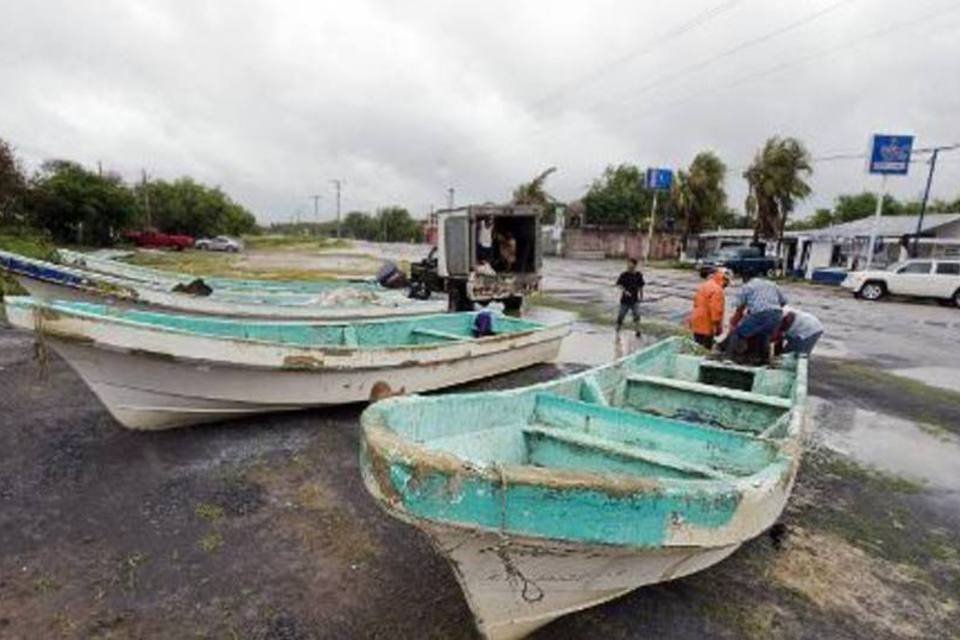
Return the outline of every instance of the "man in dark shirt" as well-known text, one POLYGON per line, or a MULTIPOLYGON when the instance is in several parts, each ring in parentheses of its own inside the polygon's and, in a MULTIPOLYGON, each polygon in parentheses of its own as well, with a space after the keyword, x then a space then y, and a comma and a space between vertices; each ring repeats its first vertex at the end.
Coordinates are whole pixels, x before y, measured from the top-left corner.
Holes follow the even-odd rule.
POLYGON ((616 325, 616 330, 619 334, 628 311, 632 313, 636 337, 641 336, 640 323, 639 303, 643 296, 644 279, 642 273, 637 270, 637 260, 630 258, 627 262, 627 270, 618 277, 616 284, 621 291, 620 305, 616 325))

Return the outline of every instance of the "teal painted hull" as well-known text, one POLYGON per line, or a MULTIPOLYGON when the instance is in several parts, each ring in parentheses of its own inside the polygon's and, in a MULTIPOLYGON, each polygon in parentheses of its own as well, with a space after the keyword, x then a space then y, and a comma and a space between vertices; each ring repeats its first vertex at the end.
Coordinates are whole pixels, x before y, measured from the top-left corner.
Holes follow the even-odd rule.
POLYGON ((498 392, 394 399, 372 405, 363 415, 362 469, 367 487, 389 513, 427 531, 451 560, 483 632, 492 637, 515 637, 567 611, 589 606, 644 584, 690 573, 719 560, 775 522, 787 501, 799 461, 806 392, 806 360, 789 358, 777 369, 752 369, 703 360, 693 344, 675 337, 607 366, 529 388, 498 392), (537 582, 546 598, 527 603, 514 570, 522 566, 542 576, 537 582), (566 566, 572 556, 584 573, 582 602, 564 595, 572 585, 556 583, 555 576, 580 570, 566 566), (633 560, 627 581, 606 574, 610 554, 625 554, 633 560), (653 569, 657 558, 687 563, 674 569, 653 569), (536 554, 515 554, 516 545, 538 549, 536 554), (502 552, 510 561, 487 564, 502 552))

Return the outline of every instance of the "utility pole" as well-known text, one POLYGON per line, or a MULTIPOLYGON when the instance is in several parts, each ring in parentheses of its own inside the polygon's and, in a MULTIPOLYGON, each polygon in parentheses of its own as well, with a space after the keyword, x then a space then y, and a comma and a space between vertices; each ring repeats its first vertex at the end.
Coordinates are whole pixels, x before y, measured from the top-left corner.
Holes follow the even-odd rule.
POLYGON ((146 215, 146 228, 151 228, 152 224, 148 190, 147 183, 147 174, 144 168, 142 170, 142 184, 144 203, 144 208, 146 215))
POLYGON ((318 203, 322 196, 315 194, 309 197, 312 198, 314 202, 314 213, 315 223, 317 224, 317 228, 315 230, 316 234, 319 230, 319 216, 318 203))
POLYGON ((451 210, 454 208, 454 204, 455 190, 452 186, 447 189, 447 208, 451 210))
POLYGON ((655 218, 658 195, 658 190, 655 189, 653 195, 647 240, 644 255, 644 263, 649 261, 653 239, 655 224, 655 218))
POLYGON ((338 240, 341 236, 341 187, 342 181, 339 179, 334 179, 330 182, 335 186, 336 196, 336 231, 338 240))
POLYGON ((926 182, 915 234, 910 253, 911 257, 917 257, 919 246, 919 241, 922 230, 923 221, 927 206, 933 178, 939 153, 941 151, 946 151, 960 148, 960 144, 955 144, 951 145, 939 146, 931 148, 932 154, 929 162, 930 166, 926 182))
POLYGON ((874 220, 869 240, 867 259, 865 270, 870 270, 874 253, 879 225, 881 219, 884 201, 887 193, 887 173, 881 174, 881 188, 876 207, 874 220))

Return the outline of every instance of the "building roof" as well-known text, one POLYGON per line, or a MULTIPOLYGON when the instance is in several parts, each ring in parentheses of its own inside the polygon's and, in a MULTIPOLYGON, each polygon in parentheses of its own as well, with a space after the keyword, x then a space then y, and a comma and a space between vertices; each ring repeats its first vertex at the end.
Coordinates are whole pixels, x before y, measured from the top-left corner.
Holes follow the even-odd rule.
POLYGON ((702 238, 752 238, 754 233, 754 229, 717 229, 719 230, 705 231, 697 234, 697 237, 702 238))
MULTIPOLYGON (((874 215, 853 221, 823 228, 810 230, 804 233, 812 237, 863 237, 870 236, 874 223, 874 215)), ((877 230, 878 236, 899 238, 904 235, 916 233, 918 216, 912 215, 887 215, 880 218, 877 230)), ((936 213, 924 215, 921 233, 930 232, 940 227, 960 220, 960 213, 936 213)))

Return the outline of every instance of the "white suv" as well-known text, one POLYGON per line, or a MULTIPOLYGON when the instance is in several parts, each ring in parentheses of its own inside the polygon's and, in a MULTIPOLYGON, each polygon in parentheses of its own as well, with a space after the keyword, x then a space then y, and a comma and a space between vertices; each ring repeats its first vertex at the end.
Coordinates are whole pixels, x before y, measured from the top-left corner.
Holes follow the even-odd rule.
POLYGON ((840 285, 850 290, 857 296, 869 300, 879 300, 888 294, 919 297, 934 298, 945 301, 952 301, 960 307, 960 258, 951 259, 913 259, 893 265, 887 270, 875 270, 851 272, 840 285))

